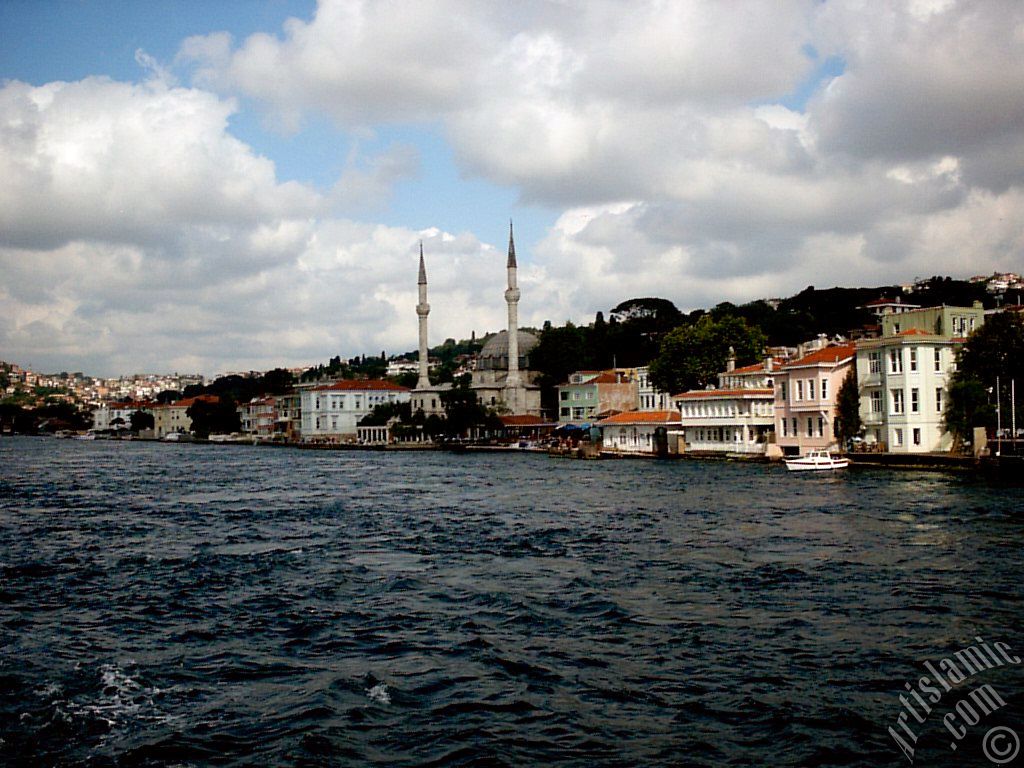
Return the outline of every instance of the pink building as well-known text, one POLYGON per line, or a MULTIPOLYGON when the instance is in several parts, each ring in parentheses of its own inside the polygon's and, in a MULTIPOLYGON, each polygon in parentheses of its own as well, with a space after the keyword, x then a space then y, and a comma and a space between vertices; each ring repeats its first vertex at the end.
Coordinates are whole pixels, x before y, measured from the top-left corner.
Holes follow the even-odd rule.
POLYGON ((782 366, 775 378, 775 442, 788 454, 805 454, 808 450, 834 448, 836 443, 833 432, 838 390, 855 363, 856 349, 854 343, 823 348, 782 366))

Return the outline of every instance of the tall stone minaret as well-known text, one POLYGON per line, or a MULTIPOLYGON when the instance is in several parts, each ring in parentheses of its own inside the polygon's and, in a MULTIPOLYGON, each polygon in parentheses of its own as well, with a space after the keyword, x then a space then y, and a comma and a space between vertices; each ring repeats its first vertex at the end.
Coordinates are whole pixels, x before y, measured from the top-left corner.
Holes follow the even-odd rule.
POLYGON ((419 368, 416 389, 430 389, 428 358, 428 339, 427 322, 430 306, 427 302, 427 283, 422 242, 420 242, 420 250, 418 284, 418 293, 419 299, 416 309, 419 320, 419 368))
POLYGON ((522 384, 519 369, 518 330, 518 303, 520 296, 520 292, 517 286, 517 270, 512 223, 510 219, 510 232, 507 265, 507 273, 508 285, 505 296, 508 307, 508 371, 505 385, 506 391, 506 404, 515 414, 520 408, 519 397, 522 384))

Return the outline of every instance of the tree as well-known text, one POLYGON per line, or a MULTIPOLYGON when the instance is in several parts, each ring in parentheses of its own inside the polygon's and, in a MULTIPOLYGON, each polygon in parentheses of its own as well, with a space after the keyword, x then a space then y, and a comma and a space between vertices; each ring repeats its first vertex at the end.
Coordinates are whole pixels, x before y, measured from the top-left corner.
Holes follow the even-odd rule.
POLYGON ((174 390, 163 390, 156 395, 156 401, 160 404, 169 404, 181 398, 181 392, 174 390))
POLYGON ((231 433, 240 431, 241 425, 235 402, 229 398, 208 398, 198 399, 188 408, 187 412, 192 424, 192 431, 197 437, 206 438, 212 433, 231 433))
POLYGON ((752 364, 764 353, 766 338, 760 328, 750 326, 738 317, 725 316, 717 320, 706 314, 694 325, 680 327, 669 333, 661 343, 659 354, 650 364, 650 382, 663 391, 673 393, 702 388, 715 381, 718 373, 725 370, 730 347, 734 350, 739 365, 752 364))
MULTIPOLYGON (((958 365, 950 383, 944 417, 945 428, 953 435, 958 444, 971 438, 974 427, 984 427, 991 432, 996 426, 996 403, 1001 403, 1004 425, 1010 424, 1009 403, 1010 382, 1015 381, 1024 387, 1024 318, 1018 312, 1000 312, 989 317, 983 325, 970 335, 958 355, 958 365), (995 389, 998 378, 1000 384, 999 391, 995 389)), ((1017 421, 1024 424, 1024 395, 1018 405, 1017 421)))
POLYGON ((138 432, 154 428, 155 422, 153 414, 140 410, 134 410, 130 416, 130 426, 133 432, 138 432))
POLYGON ((837 392, 836 416, 833 427, 834 434, 841 448, 845 447, 850 439, 857 436, 860 432, 862 427, 860 416, 859 392, 855 366, 851 368, 837 392))
POLYGON ((450 389, 443 391, 440 395, 441 402, 445 410, 446 418, 445 432, 450 437, 458 437, 466 435, 472 427, 486 425, 488 421, 488 411, 480 402, 475 392, 470 387, 471 378, 469 374, 464 374, 456 379, 450 389))

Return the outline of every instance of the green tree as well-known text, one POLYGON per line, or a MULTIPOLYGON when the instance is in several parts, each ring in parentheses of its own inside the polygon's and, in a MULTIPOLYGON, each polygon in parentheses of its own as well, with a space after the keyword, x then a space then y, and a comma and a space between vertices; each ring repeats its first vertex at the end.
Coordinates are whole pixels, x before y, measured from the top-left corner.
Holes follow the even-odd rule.
POLYGON ((181 392, 174 390, 163 390, 156 395, 156 402, 160 404, 168 404, 176 401, 181 398, 181 392))
POLYGON ((750 326, 744 320, 730 316, 724 316, 718 319, 706 314, 693 325, 679 327, 668 334, 662 342, 658 356, 650 363, 650 377, 653 384, 661 390, 673 393, 702 388, 716 381, 717 374, 725 370, 730 347, 735 351, 738 365, 750 364, 759 359, 765 350, 766 338, 760 328, 750 326))
POLYGON ((482 427, 487 426, 489 422, 487 409, 480 403, 477 395, 470 387, 471 378, 469 374, 464 374, 455 380, 452 387, 440 394, 440 399, 445 411, 445 434, 449 437, 459 437, 466 436, 473 427, 482 427))
POLYGON ((149 429, 153 429, 155 422, 153 414, 147 412, 142 410, 134 410, 130 416, 130 426, 132 431, 137 432, 149 429))
POLYGON ((833 426, 833 432, 841 448, 845 448, 849 440, 860 433, 862 426, 860 415, 860 402, 856 371, 855 366, 851 368, 837 392, 836 415, 833 426))
POLYGON ((241 425, 235 402, 228 397, 216 399, 197 399, 187 410, 187 414, 191 420, 192 426, 192 431, 197 437, 206 438, 212 433, 231 433, 240 431, 241 425))
POLYGON ((407 402, 403 403, 382 403, 375 406, 371 412, 362 418, 359 422, 359 426, 384 426, 393 418, 397 416, 401 424, 406 425, 412 424, 412 417, 411 404, 407 402))

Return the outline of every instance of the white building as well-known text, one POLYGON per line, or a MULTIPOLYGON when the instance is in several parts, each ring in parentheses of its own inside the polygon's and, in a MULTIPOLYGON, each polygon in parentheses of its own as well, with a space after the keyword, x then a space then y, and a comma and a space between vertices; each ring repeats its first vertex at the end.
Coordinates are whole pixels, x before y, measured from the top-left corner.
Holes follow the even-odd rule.
POLYGON ((406 388, 385 380, 344 380, 307 389, 301 391, 301 436, 304 441, 339 441, 356 439, 358 422, 377 406, 386 403, 401 403, 410 401, 410 391, 406 388))
POLYGON ((775 361, 769 357, 762 363, 736 368, 731 358, 726 372, 719 374, 719 389, 692 390, 672 397, 681 416, 680 421, 687 451, 698 451, 751 454, 764 453, 772 436, 774 427, 774 391, 775 361))
POLYGON ((865 442, 882 450, 898 453, 917 453, 947 451, 952 447, 951 436, 943 430, 943 413, 948 400, 948 381, 955 369, 957 351, 969 333, 984 323, 983 308, 936 307, 883 317, 883 334, 881 338, 862 340, 857 343, 856 362, 861 418, 865 428, 865 442))
MULTIPOLYGON (((679 412, 675 410, 660 410, 656 411, 633 411, 615 414, 597 423, 602 430, 602 450, 623 453, 653 454, 657 452, 657 432, 659 428, 665 430, 667 439, 668 433, 679 434, 680 422, 679 412)), ((673 445, 670 440, 667 445, 673 445)))
POLYGON ((642 411, 665 411, 673 408, 673 401, 670 393, 659 390, 650 381, 648 365, 636 368, 636 376, 638 391, 638 399, 637 408, 642 411))
POLYGON ((123 402, 104 403, 93 411, 93 430, 100 431, 131 427, 131 415, 137 411, 151 413, 152 403, 129 401, 123 402))

